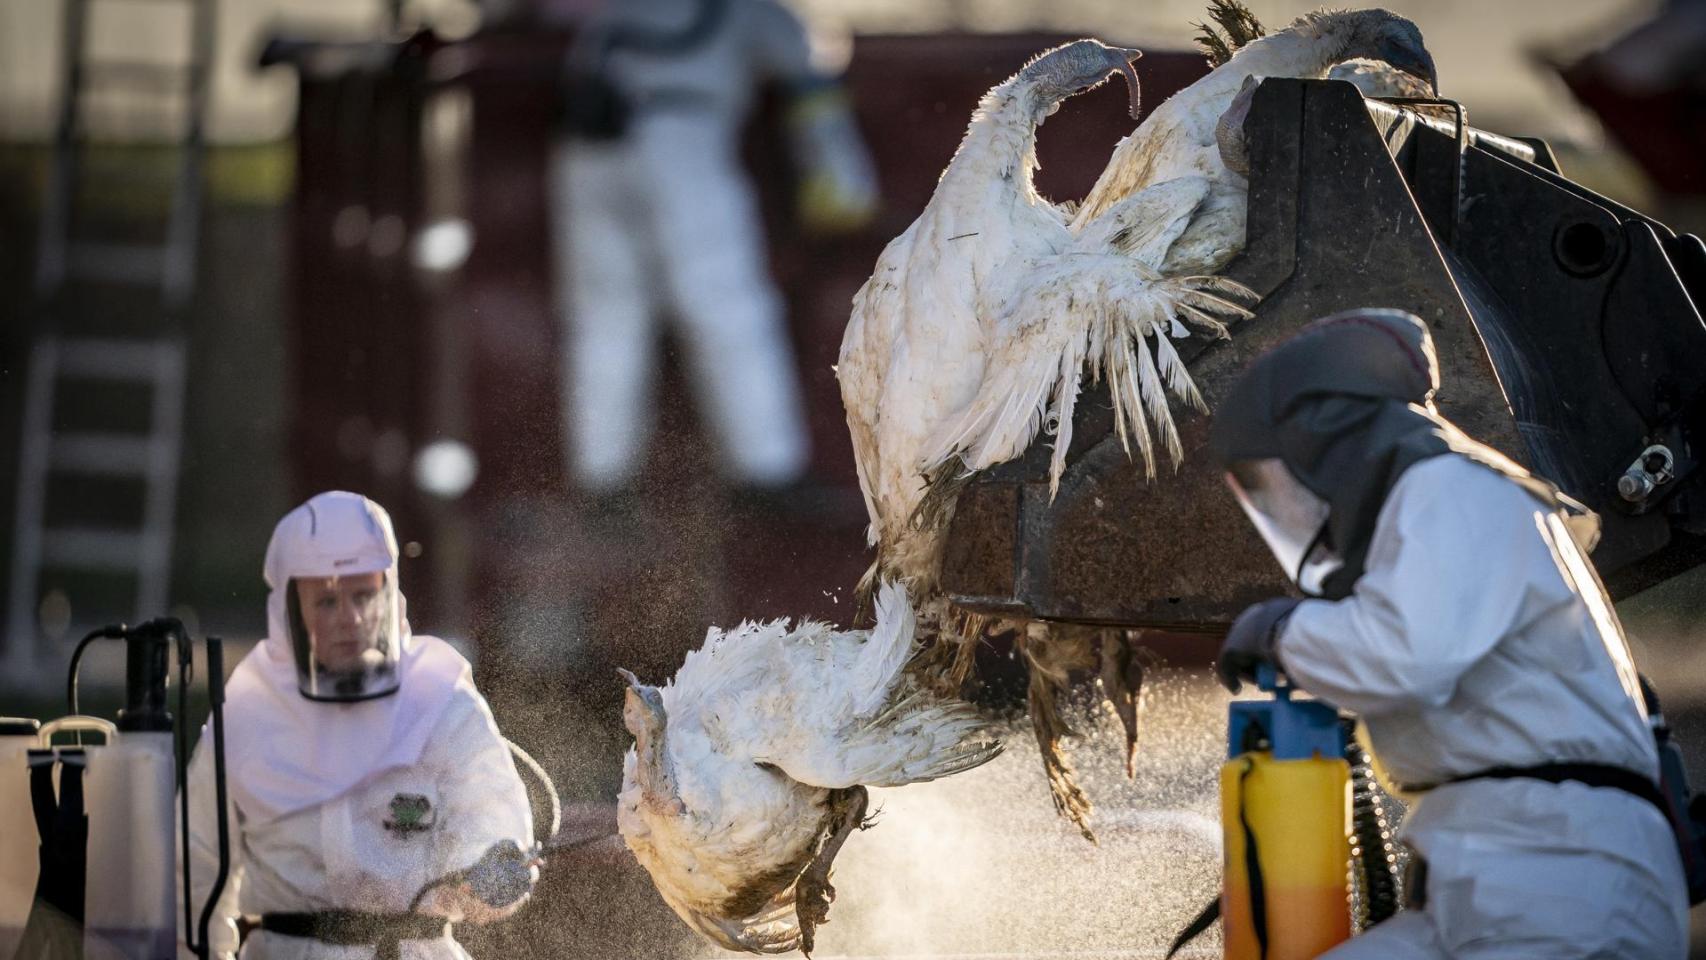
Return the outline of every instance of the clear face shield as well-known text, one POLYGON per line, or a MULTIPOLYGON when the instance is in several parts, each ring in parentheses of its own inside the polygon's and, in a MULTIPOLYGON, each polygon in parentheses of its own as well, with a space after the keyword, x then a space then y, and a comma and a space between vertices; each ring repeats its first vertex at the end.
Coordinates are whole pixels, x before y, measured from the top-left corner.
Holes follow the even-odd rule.
POLYGON ((1238 502, 1281 566, 1306 595, 1319 596, 1326 577, 1343 565, 1343 560, 1324 544, 1330 506, 1300 482, 1279 458, 1235 462, 1226 474, 1226 480, 1238 502))
POLYGON ((349 702, 370 699, 393 693, 398 689, 401 642, 399 602, 394 569, 329 577, 299 577, 290 579, 288 602, 291 631, 300 691, 305 697, 320 701, 349 702))

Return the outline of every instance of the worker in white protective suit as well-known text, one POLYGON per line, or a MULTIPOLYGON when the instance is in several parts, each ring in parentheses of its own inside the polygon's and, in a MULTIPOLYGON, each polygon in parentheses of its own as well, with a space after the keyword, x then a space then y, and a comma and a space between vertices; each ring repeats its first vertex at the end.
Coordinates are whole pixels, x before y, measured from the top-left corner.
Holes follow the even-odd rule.
POLYGON ((579 488, 599 495, 617 491, 637 475, 655 416, 651 392, 659 360, 661 315, 676 320, 696 400, 732 482, 759 489, 783 487, 799 479, 808 464, 809 448, 795 359, 779 295, 772 281, 755 192, 739 155, 741 134, 762 84, 775 82, 785 95, 788 138, 797 178, 798 214, 809 229, 857 226, 873 215, 877 199, 871 164, 835 76, 840 68, 789 10, 773 0, 623 0, 580 25, 568 59, 565 134, 554 161, 553 180, 557 285, 564 327, 563 406, 571 476, 579 488))
POLYGON ((1401 831, 1416 858, 1406 893, 1410 908, 1324 955, 1333 960, 1431 958, 1683 958, 1687 951, 1687 893, 1677 847, 1657 790, 1658 760, 1634 665, 1616 616, 1586 554, 1598 529, 1595 519, 1547 483, 1459 431, 1431 406, 1439 375, 1433 342, 1421 320, 1400 311, 1358 310, 1320 320, 1252 363, 1217 409, 1210 443, 1239 502, 1306 599, 1278 598, 1255 605, 1235 621, 1216 666, 1234 691, 1262 662, 1274 663, 1300 688, 1358 716, 1374 752, 1392 779, 1418 795, 1401 831))
MULTIPOLYGON (((469 663, 442 639, 410 633, 397 577, 397 546, 389 515, 378 504, 354 493, 330 492, 315 496, 279 521, 266 554, 268 637, 238 664, 227 685, 225 727, 232 869, 207 935, 213 956, 232 957, 238 951, 238 915, 259 923, 242 944, 243 960, 377 957, 425 960, 468 957, 451 935, 451 922, 496 920, 519 907, 535 878, 529 801, 508 748, 472 678, 469 663)), ((214 765, 206 729, 189 765, 192 907, 197 918, 215 879, 218 864, 214 765)))

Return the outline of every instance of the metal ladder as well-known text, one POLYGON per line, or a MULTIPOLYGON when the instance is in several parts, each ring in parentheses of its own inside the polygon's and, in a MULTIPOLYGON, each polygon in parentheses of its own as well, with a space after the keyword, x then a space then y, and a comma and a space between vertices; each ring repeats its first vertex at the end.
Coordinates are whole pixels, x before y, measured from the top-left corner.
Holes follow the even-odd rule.
MULTIPOLYGON (((58 123, 38 241, 36 293, 45 310, 33 341, 24 400, 7 630, 0 662, 9 676, 20 681, 50 666, 49 639, 37 619, 44 591, 43 570, 134 576, 136 618, 166 613, 183 425, 186 371, 182 317, 193 299, 202 190, 203 123, 214 33, 214 0, 63 0, 63 71, 58 123), (85 176, 83 154, 87 95, 114 88, 180 98, 187 117, 175 140, 177 157, 163 243, 107 242, 80 237, 75 198, 85 176), (133 7, 188 8, 189 59, 173 63, 92 57, 88 49, 89 23, 100 6, 123 2, 133 7), (112 338, 66 335, 60 331, 66 291, 90 282, 156 291, 159 297, 159 328, 155 336, 112 338), (141 478, 144 489, 139 528, 81 524, 48 526, 46 509, 54 478, 74 475, 141 478), (145 387, 149 395, 147 432, 86 428, 73 433, 55 429, 55 406, 82 385, 103 381, 145 387)), ((118 619, 126 611, 97 611, 100 619, 118 619)))

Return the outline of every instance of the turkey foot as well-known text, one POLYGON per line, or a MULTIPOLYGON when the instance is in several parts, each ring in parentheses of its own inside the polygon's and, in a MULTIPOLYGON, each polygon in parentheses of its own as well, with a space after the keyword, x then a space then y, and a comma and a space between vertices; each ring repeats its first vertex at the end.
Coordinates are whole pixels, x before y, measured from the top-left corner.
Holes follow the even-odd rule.
POLYGON ((824 842, 796 882, 796 912, 799 922, 800 950, 809 957, 815 945, 815 926, 827 922, 828 909, 836 893, 830 882, 831 866, 842 845, 855 830, 864 828, 868 797, 865 786, 855 786, 847 789, 831 791, 830 798, 832 815, 824 842))

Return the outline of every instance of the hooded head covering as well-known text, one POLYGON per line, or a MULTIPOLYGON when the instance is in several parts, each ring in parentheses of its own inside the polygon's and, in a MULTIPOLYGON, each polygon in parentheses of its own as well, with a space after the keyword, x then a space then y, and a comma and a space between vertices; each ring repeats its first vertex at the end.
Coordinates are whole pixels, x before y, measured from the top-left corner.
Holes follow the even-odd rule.
POLYGON ((269 604, 269 638, 285 637, 295 658, 302 695, 314 700, 353 701, 394 694, 398 688, 402 599, 396 584, 398 551, 390 518, 380 505, 357 495, 334 492, 319 495, 287 514, 275 527, 262 573, 272 592, 269 604), (329 619, 308 607, 317 598, 333 607, 329 619), (309 599, 298 597, 304 586, 299 580, 316 584, 309 599), (380 575, 380 586, 373 593, 365 593, 374 573, 380 575), (343 656, 333 657, 323 651, 346 645, 343 656))
POLYGON ((1402 473, 1419 460, 1454 452, 1508 476, 1549 505, 1579 512, 1574 529, 1586 549, 1597 536, 1597 517, 1497 451, 1468 437, 1434 410, 1433 397, 1439 386, 1439 367, 1431 334, 1419 318, 1400 310, 1365 308, 1338 313, 1314 322, 1251 363, 1216 410, 1208 443, 1221 465, 1272 458, 1280 460, 1303 486, 1329 504, 1324 541, 1344 562, 1323 580, 1320 595, 1335 599, 1347 596, 1362 573, 1380 509, 1402 473))
POLYGON ((263 823, 334 799, 373 774, 418 762, 439 717, 460 686, 472 689, 470 664, 450 646, 437 638, 411 635, 400 590, 396 595, 399 653, 395 670, 396 694, 354 702, 318 702, 302 695, 287 602, 293 578, 389 571, 394 578, 398 553, 390 519, 383 507, 358 494, 336 491, 317 495, 280 520, 267 551, 263 573, 268 585, 268 636, 237 665, 227 686, 227 747, 230 791, 244 815, 263 823))

